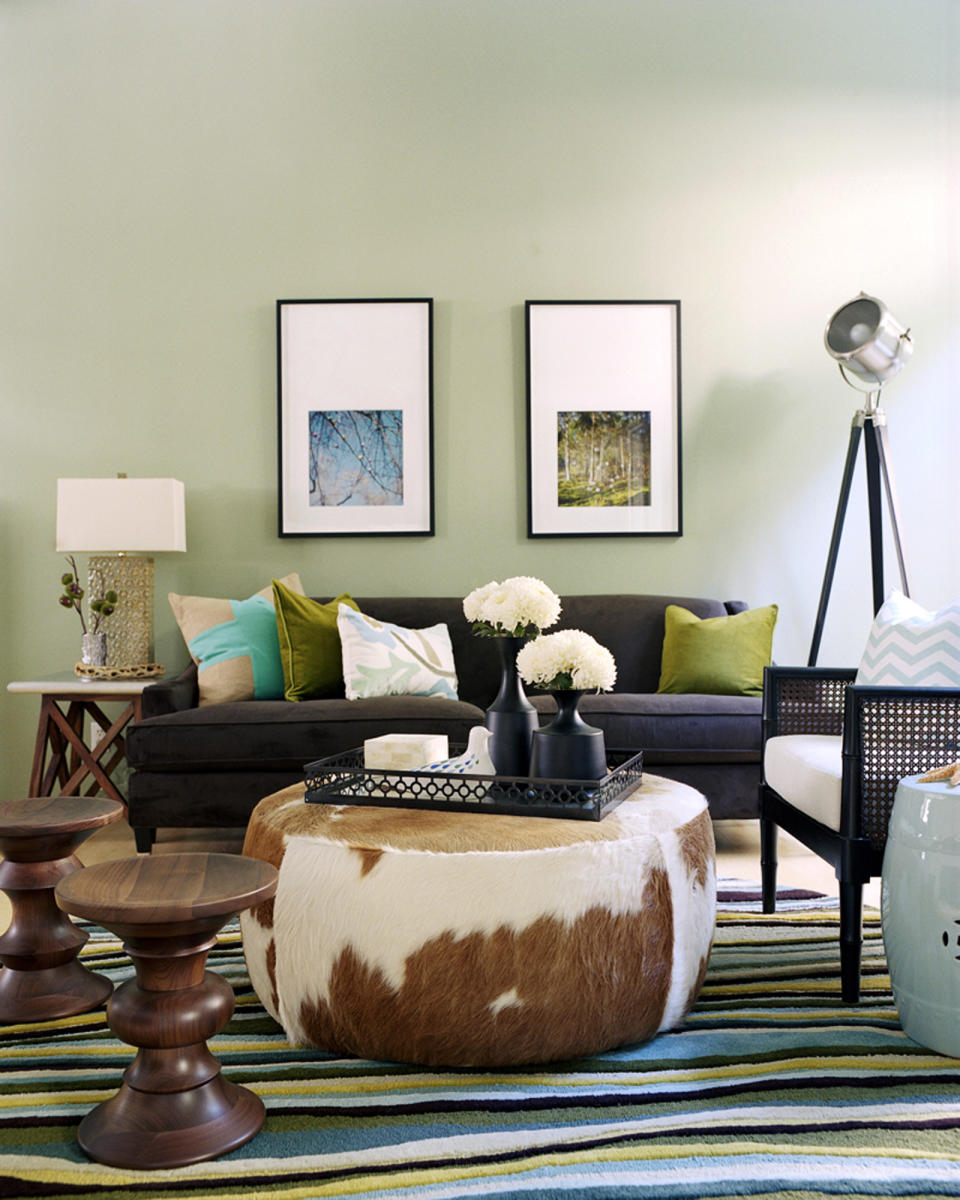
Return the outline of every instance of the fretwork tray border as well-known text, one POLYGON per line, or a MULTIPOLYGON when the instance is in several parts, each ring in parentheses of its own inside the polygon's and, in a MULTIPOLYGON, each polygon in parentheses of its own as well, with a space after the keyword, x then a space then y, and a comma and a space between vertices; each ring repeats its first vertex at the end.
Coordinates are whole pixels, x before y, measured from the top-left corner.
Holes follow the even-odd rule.
MULTIPOLYGON (((305 765, 305 800, 309 803, 341 804, 420 809, 450 812, 468 812, 600 821, 642 782, 642 751, 607 749, 608 774, 597 781, 543 779, 418 771, 383 770, 364 768, 364 750, 361 746, 305 765)), ((462 753, 464 747, 453 746, 450 754, 462 753)))

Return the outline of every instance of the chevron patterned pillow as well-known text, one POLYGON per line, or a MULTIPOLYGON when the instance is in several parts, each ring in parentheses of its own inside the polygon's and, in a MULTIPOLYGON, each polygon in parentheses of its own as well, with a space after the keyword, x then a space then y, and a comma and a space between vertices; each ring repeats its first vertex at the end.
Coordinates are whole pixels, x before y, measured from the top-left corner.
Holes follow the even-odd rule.
POLYGON ((897 589, 893 589, 875 617, 855 682, 861 684, 885 686, 960 687, 960 599, 934 612, 928 611, 897 589))

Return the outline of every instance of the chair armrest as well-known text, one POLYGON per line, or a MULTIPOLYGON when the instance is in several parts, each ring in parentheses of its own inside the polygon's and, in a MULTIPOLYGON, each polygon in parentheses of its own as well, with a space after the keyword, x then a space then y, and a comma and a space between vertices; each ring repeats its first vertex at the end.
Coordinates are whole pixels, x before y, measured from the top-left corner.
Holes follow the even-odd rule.
POLYGON ((845 695, 856 676, 856 668, 799 667, 771 666, 764 670, 762 725, 763 741, 775 736, 812 733, 839 736, 843 733, 845 695))
POLYGON ((198 707, 198 673, 196 664, 191 662, 180 675, 172 679, 152 684, 145 688, 142 695, 142 713, 143 719, 198 707))
POLYGON ((843 749, 842 820, 858 812, 862 834, 878 846, 883 846, 897 785, 900 779, 960 759, 960 688, 887 687, 857 685, 847 688, 843 749))

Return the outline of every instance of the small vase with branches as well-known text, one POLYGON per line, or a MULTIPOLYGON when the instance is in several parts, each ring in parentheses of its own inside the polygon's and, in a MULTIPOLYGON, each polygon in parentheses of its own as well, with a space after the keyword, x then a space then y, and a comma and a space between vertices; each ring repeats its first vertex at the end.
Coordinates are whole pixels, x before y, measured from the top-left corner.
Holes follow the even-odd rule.
POLYGON ((102 629, 102 622, 113 613, 119 601, 116 591, 104 588, 102 578, 97 577, 96 594, 89 599, 89 624, 84 615, 82 602, 86 591, 79 581, 79 572, 73 555, 66 555, 71 570, 62 574, 60 581, 63 589, 59 602, 62 607, 76 611, 80 619, 82 631, 82 662, 87 665, 104 665, 106 660, 106 636, 102 629))

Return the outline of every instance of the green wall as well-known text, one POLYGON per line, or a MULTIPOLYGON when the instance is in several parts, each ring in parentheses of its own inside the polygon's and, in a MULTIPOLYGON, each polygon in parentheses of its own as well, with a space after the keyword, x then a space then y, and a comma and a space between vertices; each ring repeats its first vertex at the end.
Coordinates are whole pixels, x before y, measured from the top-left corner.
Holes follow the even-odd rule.
MULTIPOLYGON (((299 570, 309 592, 461 594, 492 577, 535 573, 560 591, 644 590, 733 597, 782 606, 775 651, 779 661, 803 661, 809 642, 855 396, 821 345, 828 315, 862 289, 879 296, 915 331, 916 355, 885 395, 915 595, 932 607, 959 594, 956 378, 960 377, 960 5, 946 0, 734 0, 0 0, 0 465, 0 678, 5 681, 63 669, 75 661, 79 624, 55 604, 62 559, 54 551, 55 478, 64 475, 173 475, 186 482, 188 553, 157 559, 158 658, 174 667, 186 658, 165 599, 167 590, 245 596, 276 574, 299 570), (280 540, 276 534, 274 301, 278 298, 413 296, 435 298, 436 537, 280 540), (684 535, 681 539, 526 539, 523 304, 526 298, 682 300, 684 535)), ((856 486, 820 661, 856 662, 870 616, 862 483, 856 486)), ((36 717, 35 701, 1 694, 2 795, 23 794, 36 717)))

